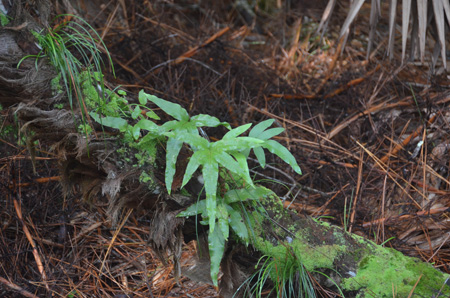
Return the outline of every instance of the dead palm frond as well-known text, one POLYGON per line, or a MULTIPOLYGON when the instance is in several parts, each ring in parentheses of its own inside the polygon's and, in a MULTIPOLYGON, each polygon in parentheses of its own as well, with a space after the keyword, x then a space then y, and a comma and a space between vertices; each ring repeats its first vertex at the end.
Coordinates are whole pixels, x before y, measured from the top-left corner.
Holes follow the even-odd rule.
MULTIPOLYGON (((410 60, 416 59, 416 49, 419 48, 420 60, 423 61, 425 54, 425 44, 428 30, 430 29, 436 40, 435 47, 433 51, 432 64, 435 65, 440 53, 443 63, 445 69, 446 67, 446 49, 445 36, 450 24, 450 0, 404 0, 401 2, 402 16, 402 61, 405 61, 408 35, 410 35, 410 60), (412 24, 411 30, 408 26, 412 24), (447 21, 449 26, 445 26, 447 21)), ((391 60, 394 53, 394 45, 397 8, 400 6, 397 0, 389 0, 389 39, 387 53, 391 60)), ((369 33, 368 54, 373 46, 373 41, 378 22, 381 16, 381 0, 371 0, 371 9, 369 25, 370 28, 369 33)), ((341 41, 345 43, 349 30, 350 26, 356 17, 365 0, 352 0, 347 17, 342 26, 340 34, 341 41)), ((337 0, 329 0, 328 4, 325 10, 318 30, 323 32, 326 28, 334 8, 336 4, 337 0)))

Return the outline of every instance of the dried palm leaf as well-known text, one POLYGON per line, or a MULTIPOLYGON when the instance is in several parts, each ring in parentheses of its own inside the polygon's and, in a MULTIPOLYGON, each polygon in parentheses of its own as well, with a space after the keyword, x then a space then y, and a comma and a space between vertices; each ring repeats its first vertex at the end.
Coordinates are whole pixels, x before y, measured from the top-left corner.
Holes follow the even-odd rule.
MULTIPOLYGON (((411 60, 415 58, 416 49, 417 45, 419 49, 420 60, 424 61, 427 33, 427 29, 431 28, 435 31, 436 44, 433 56, 433 65, 440 54, 445 68, 446 68, 446 45, 445 41, 446 29, 446 21, 450 26, 450 0, 431 0, 429 4, 429 0, 402 0, 402 62, 406 57, 406 48, 410 22, 412 23, 410 35, 410 45, 411 49, 410 56, 411 60), (434 17, 435 24, 430 23, 434 17)), ((396 16, 398 4, 398 0, 389 0, 389 40, 387 53, 390 59, 393 59, 396 25, 396 16)), ((365 0, 352 0, 347 17, 342 26, 340 34, 341 42, 345 43, 350 26, 355 19, 365 0)), ((371 0, 370 26, 369 35, 368 54, 372 48, 378 20, 381 15, 380 0, 371 0)), ((325 10, 318 31, 323 33, 326 29, 328 23, 335 6, 337 0, 329 0, 328 4, 325 10)))
POLYGON ((355 0, 351 5, 351 6, 346 19, 341 29, 341 33, 340 34, 341 38, 345 35, 347 35, 351 24, 353 22, 357 15, 360 9, 364 2, 364 0, 355 0))
POLYGON ((426 28, 427 30, 427 4, 428 0, 417 0, 418 15, 419 33, 418 31, 419 36, 420 60, 423 61, 425 52, 426 28))
POLYGON ((329 1, 325 9, 323 15, 322 13, 322 18, 317 30, 317 32, 321 33, 322 36, 327 27, 336 3, 338 1, 334 0, 329 0, 329 1))
POLYGON ((410 20, 411 10, 411 0, 403 0, 402 3, 403 7, 402 20, 402 61, 404 61, 405 57, 406 49, 406 45, 410 20))
POLYGON ((440 44, 441 55, 443 59, 444 65, 446 68, 446 54, 445 33, 445 24, 444 11, 444 7, 443 0, 433 0, 433 5, 434 13, 436 24, 439 42, 440 44))
POLYGON ((373 41, 375 36, 375 30, 378 23, 379 18, 381 17, 380 0, 372 0, 371 4, 372 10, 371 8, 369 27, 370 25, 369 35, 369 39, 367 53, 367 59, 369 56, 369 52, 370 54, 373 45, 373 41))
POLYGON ((395 20, 397 4, 397 0, 392 0, 390 1, 389 10, 389 36, 388 51, 388 55, 391 60, 393 57, 394 51, 395 31, 395 20))

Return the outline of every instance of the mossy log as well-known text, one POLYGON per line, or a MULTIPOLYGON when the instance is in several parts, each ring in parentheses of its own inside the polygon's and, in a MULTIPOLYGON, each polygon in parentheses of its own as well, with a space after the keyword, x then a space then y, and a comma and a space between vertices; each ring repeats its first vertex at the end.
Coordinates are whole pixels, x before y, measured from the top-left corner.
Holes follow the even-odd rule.
POLYGON ((378 245, 371 241, 357 235, 348 233, 344 229, 308 217, 300 216, 283 208, 280 199, 268 190, 268 195, 262 199, 268 216, 263 216, 254 210, 253 215, 254 240, 252 245, 262 253, 275 259, 280 272, 298 260, 306 270, 310 272, 324 285, 339 287, 346 297, 437 297, 441 295, 447 297, 450 293, 450 288, 447 282, 449 276, 437 270, 429 264, 414 258, 408 257, 396 250, 378 245))
MULTIPOLYGON (((129 147, 120 140, 120 135, 112 133, 107 137, 96 135, 88 137, 78 132, 79 119, 76 108, 55 109, 53 104, 65 101, 64 94, 52 95, 50 82, 57 74, 45 60, 41 60, 37 69, 34 61, 25 61, 18 70, 17 63, 32 50, 28 27, 19 27, 23 23, 34 24, 33 20, 23 11, 17 10, 20 14, 8 29, 0 29, 0 103, 5 108, 12 107, 23 125, 23 129, 31 130, 34 134, 32 141, 36 139, 51 146, 59 158, 61 166, 62 182, 67 191, 77 186, 86 200, 96 200, 104 197, 110 202, 110 213, 113 221, 122 207, 145 208, 153 212, 150 240, 152 246, 163 259, 167 250, 173 252, 176 260, 180 255, 182 242, 197 239, 197 233, 204 233, 196 229, 195 219, 176 218, 178 213, 195 202, 198 196, 185 196, 175 190, 172 195, 168 195, 164 186, 164 169, 161 155, 157 152, 152 156, 129 147)), ((249 209, 248 226, 252 240, 250 244, 251 248, 246 248, 236 240, 230 241, 222 263, 223 276, 220 285, 223 296, 232 296, 241 285, 254 272, 259 256, 267 256, 275 261, 279 270, 298 263, 305 269, 324 286, 340 290, 347 297, 428 297, 449 296, 448 275, 417 259, 408 257, 395 250, 377 245, 363 238, 346 232, 341 228, 285 210, 277 196, 266 188, 264 197, 259 198, 267 213, 249 209)), ((182 165, 176 175, 181 175, 183 171, 182 165)), ((197 188, 191 185, 191 192, 197 188)))

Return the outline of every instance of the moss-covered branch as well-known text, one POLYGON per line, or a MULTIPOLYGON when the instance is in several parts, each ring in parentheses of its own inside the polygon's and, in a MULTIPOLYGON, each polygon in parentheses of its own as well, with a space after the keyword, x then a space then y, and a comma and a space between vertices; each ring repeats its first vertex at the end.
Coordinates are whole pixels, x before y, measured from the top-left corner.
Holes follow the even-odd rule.
POLYGON ((445 283, 450 276, 441 272, 430 265, 415 258, 408 257, 393 249, 380 246, 371 241, 357 235, 348 233, 341 228, 310 218, 302 217, 284 209, 278 197, 267 189, 267 195, 261 200, 268 214, 262 214, 256 210, 252 212, 253 244, 255 248, 264 254, 274 259, 278 272, 283 272, 285 268, 300 262, 308 272, 316 272, 314 275, 325 284, 337 286, 351 297, 424 297, 437 297, 439 293, 445 296, 450 295, 450 287, 445 283), (328 276, 328 281, 323 280, 322 276, 328 276), (325 275, 317 274, 318 271, 325 275))

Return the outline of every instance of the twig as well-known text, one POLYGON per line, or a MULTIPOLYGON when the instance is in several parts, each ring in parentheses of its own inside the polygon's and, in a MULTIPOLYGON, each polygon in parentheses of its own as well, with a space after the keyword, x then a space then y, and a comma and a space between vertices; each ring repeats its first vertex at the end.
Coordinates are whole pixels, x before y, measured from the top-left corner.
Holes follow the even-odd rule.
MULTIPOLYGON (((323 87, 324 86, 320 86, 318 91, 313 94, 270 94, 271 99, 272 98, 297 99, 325 99, 333 97, 338 95, 346 90, 363 82, 377 71, 382 67, 378 64, 374 69, 368 72, 362 77, 352 80, 340 86, 340 87, 329 93, 324 95, 318 94, 323 87)), ((325 82, 329 79, 327 75, 325 82)))
POLYGON ((360 152, 361 157, 359 161, 358 173, 356 189, 355 196, 353 202, 352 211, 351 213, 348 232, 351 233, 352 231, 353 224, 355 219, 356 209, 357 204, 360 192, 362 179, 363 161, 363 152, 361 149, 361 154, 360 152))
MULTIPOLYGON (((327 142, 339 149, 344 153, 348 155, 357 160, 359 160, 359 157, 351 153, 347 150, 341 146, 330 140, 330 138, 323 132, 309 126, 303 124, 297 121, 289 120, 271 113, 264 109, 259 108, 248 103, 249 108, 269 117, 280 120, 281 122, 285 122, 291 125, 299 128, 307 132, 316 137, 320 138, 323 142, 327 142)), ((284 139, 281 136, 280 139, 284 139)), ((289 140, 294 140, 293 138, 289 140)))
MULTIPOLYGON (((181 63, 195 55, 198 51, 200 49, 206 46, 230 30, 230 27, 226 27, 221 30, 213 35, 200 45, 193 48, 184 53, 178 57, 172 60, 167 61, 156 66, 151 69, 148 74, 146 74, 143 80, 143 81, 147 81, 149 78, 153 73, 157 73, 160 71, 160 67, 167 64, 172 65, 176 65, 181 63)), ((204 66, 213 71, 212 69, 205 64, 202 63, 196 60, 192 60, 192 61, 199 63, 204 66)), ((220 75, 219 73, 215 72, 216 73, 220 75)))
POLYGON ((39 298, 39 297, 29 292, 17 285, 7 280, 2 277, 0 277, 0 282, 2 283, 13 290, 26 297, 35 298, 39 298))
MULTIPOLYGON (((211 67, 204 63, 198 60, 186 57, 183 60, 191 61, 195 63, 199 64, 205 68, 211 71, 215 74, 219 76, 222 76, 222 74, 211 68, 211 67)), ((155 66, 149 70, 146 74, 148 73, 152 73, 153 71, 157 70, 161 67, 166 65, 175 64, 178 58, 170 60, 169 60, 155 66)))
POLYGON ((424 274, 421 274, 414 285, 409 294, 407 298, 411 298, 414 292, 414 291, 416 288, 423 275, 424 274))
POLYGON ((346 184, 339 190, 324 204, 315 212, 312 214, 310 215, 314 217, 315 216, 322 212, 323 213, 327 212, 325 211, 328 205, 337 197, 339 193, 343 192, 345 188, 346 188, 350 185, 348 184, 346 184))
POLYGON ((103 260, 99 271, 102 273, 105 263, 114 243, 120 232, 122 228, 128 219, 133 210, 134 209, 129 209, 126 215, 123 219, 122 222, 119 227, 115 232, 111 240, 106 253, 103 260))
MULTIPOLYGON (((425 125, 421 125, 412 133, 406 138, 404 139, 402 143, 396 145, 391 152, 389 152, 384 156, 380 159, 384 164, 389 158, 389 157, 394 156, 402 149, 413 139, 417 137, 423 129, 425 125)), ((432 116, 428 122, 431 124, 436 120, 437 114, 437 113, 432 116)))
MULTIPOLYGON (((291 185, 295 185, 297 183, 295 179, 290 175, 283 171, 275 167, 268 164, 267 163, 265 167, 275 171, 283 175, 289 179, 292 183, 291 185)), ((256 163, 259 163, 258 160, 254 159, 249 157, 248 159, 256 163)))
POLYGON ((436 255, 442 247, 445 243, 446 244, 450 237, 450 233, 447 232, 447 237, 443 240, 441 244, 436 250, 433 254, 427 261, 429 263, 436 255))
POLYGON ((367 227, 378 224, 383 223, 389 220, 394 220, 397 222, 406 219, 419 216, 426 216, 434 214, 442 213, 450 211, 450 207, 440 207, 438 208, 431 209, 429 210, 425 210, 417 212, 414 214, 407 214, 399 216, 389 217, 382 218, 368 222, 364 222, 362 225, 363 227, 367 227))
POLYGON ((191 57, 195 54, 197 53, 200 48, 204 47, 212 42, 216 39, 223 35, 228 31, 231 29, 227 26, 207 39, 204 43, 189 50, 177 58, 175 59, 174 64, 178 64, 191 57))
POLYGON ((418 209, 422 209, 421 205, 411 196, 411 194, 406 191, 405 187, 404 187, 394 178, 397 178, 408 184, 408 186, 415 190, 418 194, 426 199, 425 195, 418 190, 417 188, 410 184, 410 183, 397 173, 390 170, 386 164, 380 161, 381 160, 377 157, 360 143, 356 141, 357 145, 361 147, 375 162, 375 166, 376 164, 382 171, 386 173, 389 177, 411 200, 418 209))
POLYGON ((360 78, 354 79, 335 90, 334 91, 327 94, 322 97, 325 99, 330 98, 336 96, 341 93, 353 86, 355 86, 361 83, 371 76, 377 71, 380 69, 380 65, 377 65, 374 69, 370 71, 364 76, 360 78))
MULTIPOLYGON (((32 185, 34 183, 45 183, 53 181, 60 181, 61 177, 62 176, 52 176, 50 177, 45 177, 37 178, 35 179, 31 182, 18 183, 15 187, 25 187, 32 185)), ((11 185, 10 188, 13 188, 14 186, 11 185)))
POLYGON ((22 209, 19 203, 19 195, 16 190, 17 188, 16 179, 14 175, 14 169, 12 169, 12 180, 14 188, 13 189, 13 196, 14 208, 21 224, 22 224, 22 228, 33 250, 33 255, 40 274, 47 290, 51 290, 50 289, 47 282, 47 274, 45 273, 44 266, 36 246, 36 243, 30 233, 27 226, 23 220, 22 209))

